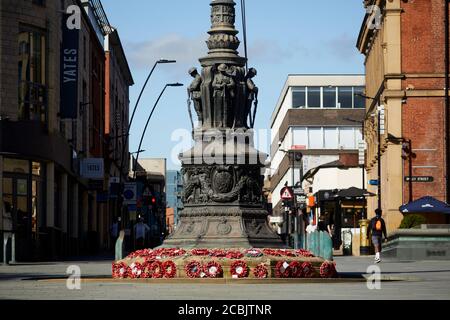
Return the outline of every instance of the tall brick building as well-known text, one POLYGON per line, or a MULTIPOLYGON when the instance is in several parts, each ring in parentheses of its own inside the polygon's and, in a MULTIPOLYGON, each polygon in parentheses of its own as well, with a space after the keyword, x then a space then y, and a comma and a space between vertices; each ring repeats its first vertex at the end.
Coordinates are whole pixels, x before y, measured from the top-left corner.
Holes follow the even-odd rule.
MULTIPOLYGON (((379 180, 379 164, 381 161, 381 206, 389 230, 397 229, 403 217, 399 210, 400 205, 409 202, 411 185, 413 200, 428 195, 449 203, 446 176, 446 140, 448 136, 446 132, 445 65, 445 0, 365 0, 367 12, 360 31, 357 46, 361 53, 365 55, 366 77, 366 94, 367 98, 365 124, 365 137, 367 144, 366 165, 369 179, 379 180), (412 177, 430 177, 421 182, 408 183, 409 171, 409 157, 402 158, 402 141, 411 140, 413 152, 417 155, 412 160, 412 177), (384 131, 382 112, 379 120, 377 106, 384 106, 384 131), (380 129, 380 139, 377 138, 380 129), (380 152, 381 159, 377 159, 380 152)), ((379 204, 376 197, 368 201, 369 218, 379 204)), ((369 191, 377 193, 378 186, 370 186, 369 191)))
POLYGON ((93 254, 108 247, 109 233, 112 217, 108 205, 108 189, 110 176, 118 176, 118 170, 111 165, 114 155, 122 154, 113 148, 119 147, 113 141, 128 123, 128 88, 133 82, 117 33, 110 26, 100 0, 0 0, 0 237, 7 239, 14 233, 16 260, 21 261, 51 259, 80 254, 93 254), (110 121, 113 111, 117 124, 114 132, 110 130, 110 121), (69 23, 79 20, 79 24, 69 29, 69 23), (111 103, 111 97, 121 95, 111 103), (109 104, 105 103, 107 90, 109 104))

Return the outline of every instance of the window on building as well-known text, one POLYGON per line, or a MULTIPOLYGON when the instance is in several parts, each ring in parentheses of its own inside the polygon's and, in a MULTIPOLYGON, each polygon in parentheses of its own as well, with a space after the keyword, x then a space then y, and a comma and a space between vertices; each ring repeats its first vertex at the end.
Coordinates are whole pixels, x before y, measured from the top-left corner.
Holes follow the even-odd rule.
POLYGON ((46 86, 46 38, 44 33, 40 31, 22 29, 19 33, 18 40, 18 88, 19 120, 32 120, 46 122, 47 87, 46 86))
POLYGON ((308 130, 308 145, 309 149, 323 149, 323 141, 322 128, 320 127, 309 127, 308 130))
POLYGON ((320 102, 320 87, 308 87, 308 108, 320 108, 321 103, 320 102))
POLYGON ((354 90, 354 108, 365 108, 365 104, 366 100, 362 95, 364 94, 364 87, 355 87, 354 90))
POLYGON ((306 127, 298 127, 293 129, 293 140, 292 144, 295 145, 300 146, 304 146, 306 149, 308 146, 308 136, 306 127))
POLYGON ((355 139, 354 130, 353 128, 339 128, 339 147, 343 149, 356 149, 356 143, 355 139))
POLYGON ((353 108, 353 88, 351 87, 339 87, 338 90, 338 104, 339 108, 349 109, 353 108))
POLYGON ((292 92, 293 108, 301 108, 306 107, 306 88, 304 87, 295 87, 292 92))
POLYGON ((336 108, 336 87, 330 87, 323 87, 323 108, 336 108))
POLYGON ((324 128, 324 148, 327 149, 338 149, 338 137, 339 137, 338 133, 338 129, 335 127, 328 127, 324 128))

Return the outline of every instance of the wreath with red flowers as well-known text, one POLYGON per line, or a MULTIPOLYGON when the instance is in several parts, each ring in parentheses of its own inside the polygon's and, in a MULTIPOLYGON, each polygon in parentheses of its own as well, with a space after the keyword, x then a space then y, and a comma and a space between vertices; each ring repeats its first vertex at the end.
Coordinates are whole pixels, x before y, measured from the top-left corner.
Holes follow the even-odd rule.
POLYGON ((252 249, 248 249, 245 251, 245 255, 248 257, 252 257, 254 258, 263 256, 263 252, 259 249, 253 248, 252 249))
POLYGON ((223 275, 223 271, 222 267, 218 262, 214 261, 211 261, 209 262, 203 266, 203 271, 208 278, 219 278, 223 275))
POLYGON ((297 261, 293 261, 289 263, 289 267, 288 267, 290 270, 290 277, 295 278, 300 278, 302 273, 302 265, 297 261))
POLYGON ((154 261, 148 266, 150 276, 153 278, 161 278, 164 276, 164 272, 163 263, 160 261, 154 261))
POLYGON ((314 257, 314 256, 310 251, 303 249, 298 249, 297 251, 296 249, 296 254, 300 256, 307 257, 314 257))
POLYGON ((186 275, 190 278, 199 278, 202 272, 202 266, 200 262, 196 261, 192 261, 187 264, 186 264, 184 268, 186 275))
POLYGON ((247 277, 249 272, 247 263, 241 260, 239 260, 233 262, 230 267, 230 272, 233 278, 245 278, 247 277))
POLYGON ((228 251, 226 255, 226 258, 231 259, 239 259, 243 257, 244 255, 239 251, 234 251, 230 250, 232 251, 228 251))
POLYGON ((284 261, 278 261, 275 267, 275 274, 277 278, 289 278, 291 275, 290 265, 288 262, 284 261))
POLYGON ((320 276, 323 278, 333 278, 337 276, 337 272, 334 263, 328 261, 324 261, 321 266, 320 269, 320 276))
POLYGON ((304 262, 301 266, 301 273, 300 277, 309 278, 314 278, 315 276, 315 271, 311 263, 309 262, 304 262))
POLYGON ((280 254, 279 250, 273 249, 263 249, 263 253, 266 255, 277 256, 281 256, 281 252, 280 254))
POLYGON ((279 254, 284 256, 291 257, 295 257, 296 255, 293 251, 289 250, 281 249, 279 250, 279 254))
POLYGON ((210 252, 210 256, 214 257, 218 257, 218 258, 222 257, 226 257, 227 253, 227 251, 222 249, 212 249, 210 252))
POLYGON ((192 255, 197 256, 206 256, 210 254, 210 251, 207 249, 192 249, 191 252, 192 255))
POLYGON ((261 263, 253 269, 253 275, 257 278, 267 278, 268 276, 268 270, 264 263, 261 263))
POLYGON ((124 262, 121 262, 117 263, 113 263, 112 266, 112 277, 115 278, 126 278, 128 275, 128 268, 129 268, 124 262))
POLYGON ((169 260, 162 263, 163 274, 165 278, 174 278, 176 274, 177 269, 175 264, 173 261, 169 260))
POLYGON ((135 262, 130 265, 130 267, 131 271, 129 275, 129 277, 133 279, 140 278, 144 270, 143 266, 142 264, 138 262, 135 262))

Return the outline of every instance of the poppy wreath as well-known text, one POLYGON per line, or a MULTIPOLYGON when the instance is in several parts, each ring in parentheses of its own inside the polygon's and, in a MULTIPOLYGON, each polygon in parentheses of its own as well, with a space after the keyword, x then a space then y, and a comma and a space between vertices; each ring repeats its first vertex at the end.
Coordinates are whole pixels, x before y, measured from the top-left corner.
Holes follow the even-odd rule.
POLYGON ((177 269, 175 264, 173 261, 169 260, 162 263, 162 268, 164 272, 164 277, 167 278, 174 278, 176 274, 177 269))
POLYGON ((244 255, 239 251, 228 251, 226 255, 226 258, 231 259, 239 259, 243 257, 244 255))
POLYGON ((206 277, 211 278, 219 278, 222 276, 223 272, 222 266, 217 262, 215 261, 211 261, 206 264, 205 264, 203 268, 203 272, 205 273, 206 277))
POLYGON ((126 278, 128 273, 128 271, 127 269, 129 268, 125 263, 121 262, 117 263, 113 263, 112 266, 112 277, 115 278, 126 278))
POLYGON ((186 275, 190 278, 199 278, 202 271, 202 266, 200 262, 196 261, 192 261, 187 264, 186 264, 184 268, 186 275))
POLYGON ((226 257, 227 253, 227 251, 223 249, 214 249, 210 250, 210 256, 215 257, 221 258, 222 257, 226 257))
POLYGON ((152 278, 162 278, 164 275, 164 270, 163 265, 161 261, 155 261, 151 263, 149 267, 149 272, 152 278))
POLYGON ((207 249, 192 249, 191 252, 192 255, 197 256, 206 256, 210 254, 210 251, 207 249))
POLYGON ((144 262, 142 264, 143 272, 142 270, 141 278, 146 278, 144 279, 150 278, 152 277, 151 272, 150 274, 149 268, 154 261, 155 260, 148 259, 150 258, 145 258, 144 262))
POLYGON ((230 267, 230 272, 233 278, 237 277, 238 278, 246 278, 248 275, 248 267, 247 263, 241 260, 237 260, 232 263, 230 267))
POLYGON ((293 261, 289 263, 290 275, 293 278, 300 278, 302 274, 302 265, 297 261, 293 261))
POLYGON ((289 257, 295 257, 296 255, 295 253, 289 250, 284 250, 282 249, 279 251, 281 255, 289 257))
POLYGON ((289 265, 285 267, 286 266, 284 265, 288 263, 284 261, 278 261, 275 267, 275 274, 277 278, 288 278, 291 276, 290 263, 289 265))
POLYGON ((321 266, 320 269, 320 276, 323 278, 332 278, 337 276, 337 274, 334 263, 328 261, 324 261, 321 266))
POLYGON ((262 263, 261 263, 253 269, 253 275, 257 278, 267 278, 268 276, 268 270, 266 266, 262 263))
POLYGON ((144 270, 144 269, 142 264, 138 262, 135 262, 130 265, 131 272, 132 273, 128 275, 133 279, 140 278, 144 270))
POLYGON ((315 271, 311 263, 309 262, 304 262, 301 266, 301 274, 300 276, 304 278, 314 278, 315 276, 315 271))
POLYGON ((279 250, 273 249, 263 249, 263 253, 266 255, 279 256, 281 256, 281 252, 280 254, 279 250))
POLYGON ((254 249, 248 249, 245 251, 245 255, 248 257, 252 257, 254 258, 263 256, 263 252, 259 249, 252 248, 254 249))
POLYGON ((305 257, 314 257, 314 256, 310 251, 303 249, 299 249, 295 251, 297 255, 305 257))

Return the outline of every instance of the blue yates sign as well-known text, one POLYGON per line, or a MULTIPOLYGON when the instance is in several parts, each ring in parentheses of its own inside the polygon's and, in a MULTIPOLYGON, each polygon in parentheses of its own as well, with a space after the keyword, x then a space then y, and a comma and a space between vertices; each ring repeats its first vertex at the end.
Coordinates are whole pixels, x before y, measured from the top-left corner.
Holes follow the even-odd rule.
POLYGON ((79 53, 79 30, 75 28, 70 30, 67 25, 67 21, 70 15, 64 13, 62 24, 62 42, 60 62, 60 117, 63 119, 73 119, 77 118, 78 108, 78 75, 79 53))

